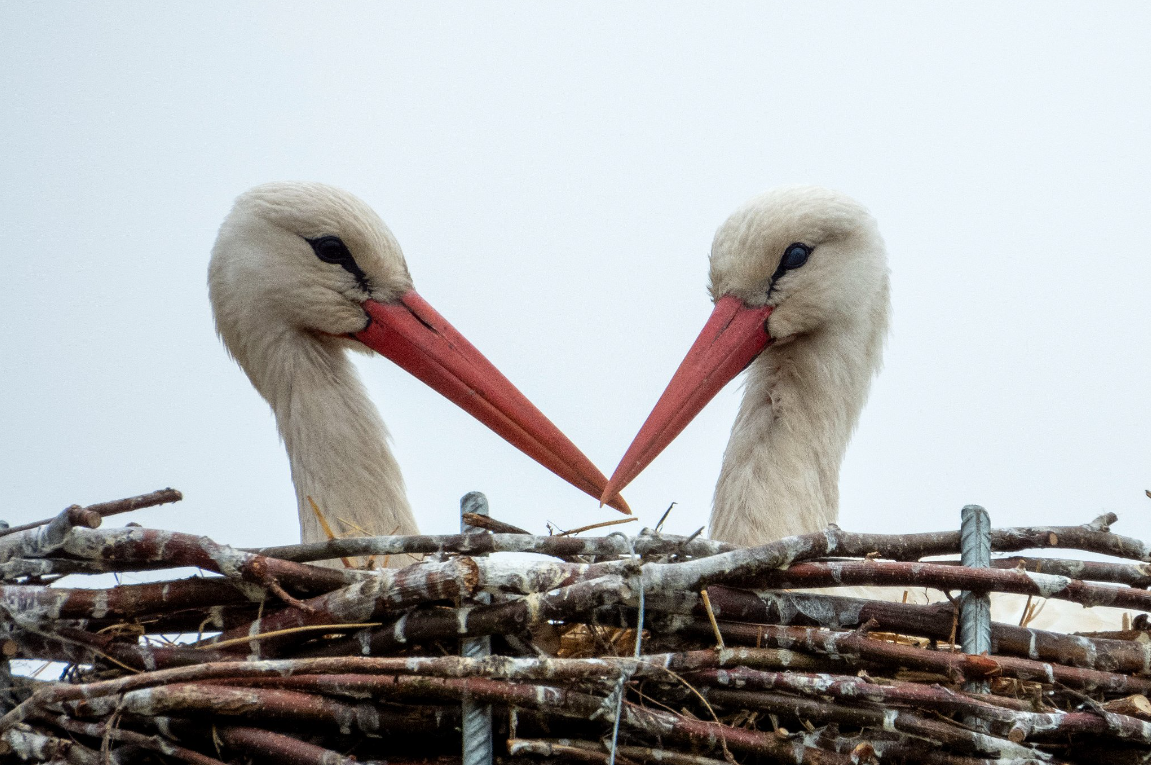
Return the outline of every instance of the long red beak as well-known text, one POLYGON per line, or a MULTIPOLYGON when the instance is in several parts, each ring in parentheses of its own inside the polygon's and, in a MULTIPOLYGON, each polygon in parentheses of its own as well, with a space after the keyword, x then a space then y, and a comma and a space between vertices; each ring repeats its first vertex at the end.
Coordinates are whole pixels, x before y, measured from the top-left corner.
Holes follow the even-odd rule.
MULTIPOLYGON (((607 484, 606 478, 576 446, 442 316, 414 291, 408 291, 395 303, 382 303, 372 300, 364 301, 363 307, 370 317, 369 326, 354 335, 356 339, 391 360, 459 406, 517 448, 574 486, 596 498, 601 497, 607 484)), ((623 498, 613 497, 613 502, 604 503, 626 514, 632 513, 623 498)))
POLYGON ((766 321, 772 310, 772 306, 748 307, 738 298, 728 295, 718 300, 709 319, 622 459, 602 495, 601 502, 607 504, 651 462, 655 459, 720 390, 752 361, 772 340, 766 329, 766 321))

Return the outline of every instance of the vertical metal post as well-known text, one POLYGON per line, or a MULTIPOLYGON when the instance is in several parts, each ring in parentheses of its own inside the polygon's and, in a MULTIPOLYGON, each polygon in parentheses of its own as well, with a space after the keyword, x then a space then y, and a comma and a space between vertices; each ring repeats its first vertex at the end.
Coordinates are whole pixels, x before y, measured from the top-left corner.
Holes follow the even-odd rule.
MULTIPOLYGON (((492 722, 490 705, 481 705, 465 695, 462 704, 462 765, 490 765, 493 761, 492 722)), ((489 515, 488 501, 482 492, 469 492, 460 501, 461 523, 461 534, 476 530, 463 521, 463 514, 472 513, 485 516, 489 515)), ((466 658, 481 658, 491 655, 491 641, 490 636, 461 639, 461 655, 466 658)), ((475 599, 480 604, 490 603, 490 595, 480 592, 475 599)))
MULTIPOLYGON (((7 654, 0 653, 0 715, 6 714, 19 704, 11 672, 11 665, 7 654)), ((10 529, 10 523, 0 519, 0 530, 10 529)), ((0 632, 0 643, 4 642, 5 635, 0 632)))
MULTIPOLYGON (((986 592, 962 592, 960 599, 960 637, 962 652, 969 654, 980 654, 991 653, 991 639, 990 599, 986 592)), ((982 506, 968 505, 963 508, 961 514, 961 564, 966 567, 979 568, 990 568, 990 522, 988 513, 982 506)), ((964 689, 970 692, 987 693, 990 687, 987 680, 967 682, 964 689)))
POLYGON ((11 672, 11 666, 8 656, 0 654, 0 715, 6 714, 14 708, 20 703, 11 672))

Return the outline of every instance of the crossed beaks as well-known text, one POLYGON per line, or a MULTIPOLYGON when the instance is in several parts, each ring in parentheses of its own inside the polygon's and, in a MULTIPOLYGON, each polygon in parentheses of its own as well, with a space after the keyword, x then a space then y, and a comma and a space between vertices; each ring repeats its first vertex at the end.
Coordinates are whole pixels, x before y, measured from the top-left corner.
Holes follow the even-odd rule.
POLYGON ((383 355, 452 401, 521 451, 574 486, 625 514, 632 512, 619 493, 667 447, 716 394, 773 341, 765 327, 772 306, 749 306, 730 294, 717 300, 712 314, 617 467, 609 481, 579 449, 518 390, 505 376, 415 291, 409 291, 393 302, 364 301, 363 306, 371 321, 354 338, 383 355))
MULTIPOLYGON (((408 291, 394 302, 364 301, 362 305, 370 319, 368 326, 354 335, 355 339, 388 358, 463 409, 521 451, 574 486, 598 499, 608 488, 607 479, 579 449, 549 420, 489 361, 428 303, 414 291, 408 291)), ((632 513, 618 491, 607 504, 626 514, 632 513)))

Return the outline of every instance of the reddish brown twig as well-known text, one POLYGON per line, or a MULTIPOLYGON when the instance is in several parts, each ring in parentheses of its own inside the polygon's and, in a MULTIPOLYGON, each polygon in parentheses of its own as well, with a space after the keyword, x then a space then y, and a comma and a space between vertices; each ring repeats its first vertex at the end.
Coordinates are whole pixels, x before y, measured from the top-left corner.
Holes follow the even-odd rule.
POLYGON ((135 570, 157 563, 168 569, 184 566, 200 568, 263 587, 269 575, 285 586, 303 592, 320 593, 330 591, 370 576, 359 572, 322 568, 244 553, 206 538, 183 533, 140 528, 106 529, 91 530, 74 528, 60 550, 69 556, 93 563, 102 563, 106 571, 135 570), (253 563, 261 560, 262 564, 253 570, 253 563))
POLYGON ((867 585, 910 587, 928 587, 940 590, 972 590, 1026 594, 1071 601, 1087 606, 1108 606, 1151 611, 1151 592, 1134 588, 1090 584, 1076 579, 1015 569, 988 568, 982 569, 922 562, 851 561, 810 562, 798 563, 787 569, 762 576, 756 584, 761 587, 787 589, 867 585))
MULTIPOLYGON (((403 536, 353 537, 320 542, 252 549, 247 551, 284 560, 303 561, 320 560, 355 555, 427 554, 450 552, 479 556, 499 552, 531 552, 562 558, 585 557, 614 557, 631 554, 631 543, 620 536, 590 537, 532 536, 517 526, 491 534, 415 535, 403 536)), ((677 553, 687 556, 711 555, 736 549, 731 545, 700 538, 688 541, 683 537, 664 535, 657 537, 641 535, 634 540, 636 553, 643 556, 677 553)))
POLYGON ((143 584, 126 584, 104 589, 69 588, 32 585, 0 584, 0 602, 8 604, 26 614, 42 613, 56 619, 120 620, 137 618, 189 609, 201 609, 250 603, 249 596, 229 578, 195 578, 143 584))
MULTIPOLYGON (((723 587, 711 587, 709 596, 719 618, 723 620, 773 624, 820 626, 836 629, 856 628, 874 619, 879 630, 925 637, 948 642, 955 608, 949 602, 921 605, 816 595, 797 592, 772 592, 760 593, 723 587)), ((1151 666, 1151 652, 1142 641, 1082 637, 992 622, 992 640, 996 653, 1113 672, 1148 674, 1151 666)), ((705 618, 702 602, 689 604, 697 618, 705 618)))
POLYGON ((851 705, 865 703, 887 708, 900 707, 916 710, 934 710, 944 714, 958 714, 987 721, 1002 737, 1018 730, 1020 741, 1030 737, 1048 739, 1062 736, 1086 734, 1103 737, 1112 737, 1151 745, 1151 727, 1123 714, 1114 714, 1108 718, 1093 713, 1075 712, 1036 713, 1011 710, 984 702, 976 697, 935 686, 887 680, 882 686, 856 676, 812 675, 788 672, 767 672, 740 668, 733 670, 701 670, 690 675, 691 681, 707 686, 749 690, 787 691, 815 699, 829 696, 851 705))
POLYGON ((225 745, 235 750, 288 765, 359 765, 356 759, 342 756, 337 752, 297 739, 285 734, 256 728, 235 726, 227 726, 216 729, 218 736, 225 745))
MULTIPOLYGON (((760 558, 777 563, 832 556, 861 558, 873 553, 884 559, 908 561, 960 552, 958 531, 892 535, 848 532, 833 526, 824 532, 788 538, 757 548, 743 549, 699 537, 688 542, 684 537, 641 535, 634 540, 635 552, 643 557, 676 553, 686 556, 711 556, 743 552, 737 560, 727 559, 715 568, 730 568, 749 558, 760 558)), ((251 552, 288 560, 315 560, 351 555, 454 552, 466 554, 488 554, 496 552, 534 552, 562 557, 585 556, 619 556, 631 553, 630 542, 618 537, 584 537, 530 536, 519 530, 513 533, 402 536, 347 538, 315 543, 255 549, 251 552)), ((1076 549, 1151 563, 1151 547, 1140 541, 1104 530, 1116 519, 1111 513, 1088 525, 1063 527, 1024 527, 992 530, 992 551, 1013 552, 1029 549, 1076 549)))
MULTIPOLYGON (((75 523, 72 525, 84 525, 90 528, 96 528, 100 525, 99 520, 101 518, 148 507, 180 501, 183 495, 177 490, 166 488, 138 496, 81 507, 74 504, 64 512, 75 510, 82 512, 87 520, 83 523, 75 523)), ((36 528, 51 523, 54 517, 0 530, 0 537, 36 528)))
MULTIPOLYGON (((1089 581, 1118 583, 1145 589, 1151 586, 1151 565, 1142 563, 1124 564, 1109 562, 1072 560, 1019 556, 994 559, 991 564, 993 568, 1010 569, 1018 569, 1089 581)), ((959 565, 948 562, 942 565, 959 565)))
POLYGON ((410 644, 417 644, 436 640, 502 634, 521 634, 552 619, 571 618, 602 606, 621 602, 633 594, 620 577, 604 577, 574 584, 542 595, 535 594, 503 603, 455 609, 434 609, 413 611, 392 622, 358 635, 333 642, 306 655, 331 656, 364 654, 385 655, 410 644))
MULTIPOLYGON (((1004 656, 978 656, 952 652, 936 651, 870 638, 857 632, 835 632, 806 628, 763 625, 721 624, 725 639, 744 644, 748 642, 841 657, 855 657, 883 664, 934 672, 953 678, 957 681, 987 677, 1008 677, 1043 683, 1059 682, 1072 688, 1103 691, 1119 695, 1151 692, 1151 678, 1063 666, 1058 664, 1004 656)), ((706 633, 710 632, 710 626, 701 621, 694 629, 706 633)))
MULTIPOLYGON (((514 756, 524 754, 557 759, 561 761, 587 762, 607 765, 611 760, 610 755, 601 744, 594 742, 577 742, 569 739, 547 740, 509 739, 507 743, 508 753, 514 756)), ((626 765, 633 763, 631 759, 617 750, 616 762, 626 765)), ((716 765, 723 765, 723 761, 718 761, 716 765)))
POLYGON ((1005 739, 964 729, 948 723, 929 719, 906 710, 834 705, 777 693, 707 689, 704 694, 713 702, 731 709, 756 708, 799 718, 818 724, 839 723, 868 728, 897 731, 919 738, 927 738, 963 753, 989 755, 1005 759, 1024 758, 1034 754, 1034 750, 1005 739))
MULTIPOLYGON (((378 575, 339 590, 305 601, 298 609, 286 609, 264 617, 251 624, 228 630, 219 636, 220 641, 234 641, 242 637, 318 624, 367 622, 421 602, 434 602, 440 600, 457 601, 474 594, 478 581, 478 569, 471 558, 454 558, 448 560, 414 564, 403 569, 381 571, 378 575)), ((274 650, 290 638, 275 638, 251 644, 253 653, 258 656, 274 650)))
POLYGON ((60 705, 67 714, 80 718, 106 717, 114 713, 123 713, 150 716, 158 715, 193 716, 209 715, 220 718, 239 718, 252 721, 287 721, 321 723, 339 728, 351 727, 367 734, 374 734, 386 730, 428 731, 436 729, 435 715, 419 709, 401 713, 367 704, 352 704, 318 695, 285 690, 229 687, 203 683, 181 683, 131 691, 120 697, 102 697, 65 701, 60 705))
POLYGON ((225 765, 221 761, 182 746, 175 744, 159 735, 150 736, 104 723, 82 722, 63 715, 57 715, 40 718, 69 733, 99 740, 109 739, 155 751, 181 761, 197 765, 225 765))

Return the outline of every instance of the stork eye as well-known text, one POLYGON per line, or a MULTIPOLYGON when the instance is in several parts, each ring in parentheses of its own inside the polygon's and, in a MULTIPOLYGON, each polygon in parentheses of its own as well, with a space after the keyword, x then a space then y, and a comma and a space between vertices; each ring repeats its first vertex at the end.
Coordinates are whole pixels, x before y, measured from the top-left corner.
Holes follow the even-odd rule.
POLYGON ((347 263, 354 263, 354 259, 347 247, 339 237, 333 236, 324 236, 314 239, 308 240, 317 256, 323 261, 330 263, 343 265, 347 263))
POLYGON ((358 265, 344 242, 338 236, 328 235, 312 239, 307 239, 316 255, 321 261, 339 265, 354 276, 361 287, 365 289, 369 288, 367 276, 358 265))
POLYGON ((803 266, 812 252, 812 248, 800 242, 795 242, 787 246, 778 266, 769 283, 766 295, 770 296, 774 290, 778 281, 789 271, 803 266))
POLYGON ((788 246, 780 263, 781 270, 789 270, 798 268, 805 264, 812 250, 807 245, 797 242, 788 246))

